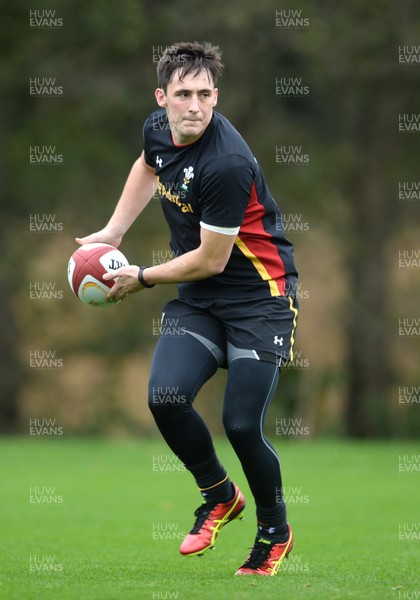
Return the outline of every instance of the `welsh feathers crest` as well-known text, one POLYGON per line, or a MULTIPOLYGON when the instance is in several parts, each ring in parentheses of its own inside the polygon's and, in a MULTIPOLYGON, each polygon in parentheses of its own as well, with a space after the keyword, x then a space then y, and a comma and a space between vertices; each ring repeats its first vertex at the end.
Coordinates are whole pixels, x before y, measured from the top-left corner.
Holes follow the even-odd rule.
POLYGON ((183 183, 180 188, 186 191, 188 190, 188 185, 190 182, 194 177, 194 172, 193 166, 189 166, 188 168, 184 168, 184 176, 183 183))

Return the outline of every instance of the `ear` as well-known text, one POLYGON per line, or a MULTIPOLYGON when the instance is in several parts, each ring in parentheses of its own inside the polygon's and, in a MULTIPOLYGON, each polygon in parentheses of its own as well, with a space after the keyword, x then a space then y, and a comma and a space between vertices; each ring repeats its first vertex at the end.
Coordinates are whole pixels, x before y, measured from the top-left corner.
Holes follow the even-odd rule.
POLYGON ((213 107, 217 105, 218 97, 218 88, 215 88, 214 90, 213 107))
POLYGON ((166 108, 167 105, 166 100, 166 96, 163 90, 164 89, 158 88, 155 91, 155 97, 158 105, 162 108, 166 108))

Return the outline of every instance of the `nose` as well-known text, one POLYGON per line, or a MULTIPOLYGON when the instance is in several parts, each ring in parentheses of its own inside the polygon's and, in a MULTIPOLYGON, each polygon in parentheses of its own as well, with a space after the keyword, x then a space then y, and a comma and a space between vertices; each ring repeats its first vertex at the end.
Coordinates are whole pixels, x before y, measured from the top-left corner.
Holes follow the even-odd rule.
POLYGON ((198 98, 195 94, 191 96, 191 100, 189 106, 189 112, 195 113, 199 112, 198 98))

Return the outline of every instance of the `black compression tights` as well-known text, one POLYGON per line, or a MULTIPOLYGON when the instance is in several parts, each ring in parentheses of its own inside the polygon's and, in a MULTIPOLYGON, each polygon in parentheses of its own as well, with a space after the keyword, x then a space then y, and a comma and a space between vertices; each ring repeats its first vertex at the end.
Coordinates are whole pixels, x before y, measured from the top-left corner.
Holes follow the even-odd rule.
MULTIPOLYGON (((199 341, 190 335, 166 336, 159 339, 154 355, 149 386, 149 405, 159 429, 170 448, 187 467, 197 465, 209 459, 215 452, 210 434, 204 422, 192 405, 195 396, 204 383, 214 374, 218 367, 216 360, 208 349, 199 341)), ((265 411, 275 390, 279 375, 275 364, 250 358, 238 358, 230 362, 223 411, 223 423, 228 437, 241 463, 257 505, 261 507, 274 507, 281 488, 281 477, 278 457, 262 431, 265 411)))

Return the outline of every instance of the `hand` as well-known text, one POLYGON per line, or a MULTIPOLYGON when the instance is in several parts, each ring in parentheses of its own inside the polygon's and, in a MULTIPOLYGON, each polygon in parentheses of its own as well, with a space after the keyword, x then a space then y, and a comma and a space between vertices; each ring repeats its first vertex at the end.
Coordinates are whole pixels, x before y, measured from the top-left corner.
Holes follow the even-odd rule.
POLYGON ((109 244, 117 248, 120 244, 123 236, 115 233, 106 227, 104 229, 81 238, 76 237, 75 240, 78 244, 82 245, 90 243, 104 243, 109 244))
POLYGON ((124 299, 126 295, 135 293, 139 291, 143 288, 138 279, 139 267, 135 265, 131 265, 112 271, 111 271, 103 275, 103 279, 108 281, 114 279, 115 283, 106 296, 106 300, 113 302, 124 299))

